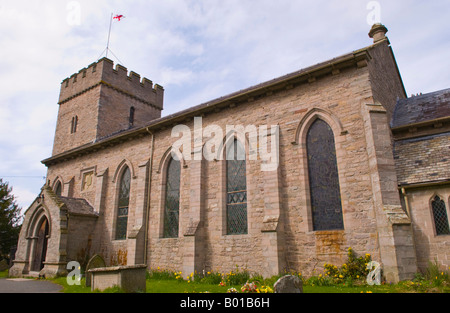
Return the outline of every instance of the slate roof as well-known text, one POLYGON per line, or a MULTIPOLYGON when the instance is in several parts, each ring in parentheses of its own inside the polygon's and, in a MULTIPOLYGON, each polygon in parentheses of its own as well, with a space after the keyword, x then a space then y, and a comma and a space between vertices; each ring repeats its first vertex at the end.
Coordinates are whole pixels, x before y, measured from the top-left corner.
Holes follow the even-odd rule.
MULTIPOLYGON (((434 131, 422 135, 418 134, 408 138, 395 140, 394 145, 394 156, 398 181, 399 185, 411 185, 434 182, 450 181, 450 133, 446 127, 441 133, 437 127, 434 131)), ((446 89, 423 95, 416 96, 406 99, 398 100, 391 125, 394 134, 407 127, 424 126, 435 121, 442 121, 450 119, 450 89, 446 89)))
POLYGON ((394 156, 398 181, 399 185, 406 185, 440 181, 445 181, 450 179, 450 133, 443 133, 434 135, 416 138, 397 141, 394 144, 394 156))
POLYGON ((394 113, 393 120, 391 124, 392 128, 402 127, 403 126, 425 122, 442 118, 450 117, 450 88, 431 93, 398 100, 394 113))
POLYGON ((63 197, 59 197, 59 200, 64 203, 66 207, 68 210, 69 214, 83 216, 94 217, 98 217, 98 215, 94 210, 93 208, 86 200, 82 199, 71 198, 63 197))

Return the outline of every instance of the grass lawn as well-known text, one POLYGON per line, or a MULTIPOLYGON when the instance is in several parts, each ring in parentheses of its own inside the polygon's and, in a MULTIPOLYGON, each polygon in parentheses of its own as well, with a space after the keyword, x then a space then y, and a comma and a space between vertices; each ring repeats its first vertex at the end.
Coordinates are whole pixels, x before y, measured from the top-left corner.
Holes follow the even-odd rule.
MULTIPOLYGON (((415 287, 409 282, 403 282, 398 284, 375 286, 362 285, 360 286, 318 286, 304 285, 304 293, 418 293, 429 292, 450 293, 450 287, 436 288, 438 287, 422 288, 415 287)), ((227 286, 222 286, 205 283, 172 280, 154 279, 149 278, 146 284, 146 293, 226 293, 229 288, 233 287, 240 291, 241 285, 227 286)), ((91 287, 85 287, 85 281, 83 278, 80 286, 69 286, 66 281, 66 278, 62 277, 56 279, 50 280, 64 287, 63 292, 68 293, 91 293, 91 287)), ((118 288, 112 288, 105 291, 105 293, 118 293, 123 292, 118 288)))
POLYGON ((8 270, 7 270, 3 272, 0 272, 0 278, 7 278, 8 276, 8 270))
MULTIPOLYGON (((303 293, 450 293, 450 272, 441 270, 437 265, 430 262, 428 269, 424 274, 416 274, 414 280, 401 282, 397 284, 383 284, 379 286, 368 286, 362 276, 356 276, 357 279, 344 278, 348 267, 345 263, 341 269, 335 266, 326 264, 324 274, 307 278, 303 277, 300 273, 289 273, 297 276, 303 281, 303 293)), ((147 272, 146 283, 146 293, 206 293, 226 293, 231 288, 235 288, 239 293, 246 282, 255 282, 259 292, 269 291, 281 275, 266 279, 259 275, 251 276, 249 272, 245 270, 236 269, 228 273, 208 272, 203 276, 193 272, 188 276, 183 276, 181 272, 158 269, 147 272)), ((81 285, 70 286, 67 282, 66 276, 49 280, 64 287, 62 292, 69 293, 91 293, 91 288, 85 286, 85 279, 81 279, 81 285)), ((352 252, 349 248, 349 264, 361 263, 360 267, 365 268, 365 262, 369 261, 369 255, 358 258, 352 257, 352 252)), ((119 293, 123 291, 119 288, 115 287, 103 292, 108 293, 119 293)), ((7 278, 7 271, 0 273, 0 278, 7 278)))

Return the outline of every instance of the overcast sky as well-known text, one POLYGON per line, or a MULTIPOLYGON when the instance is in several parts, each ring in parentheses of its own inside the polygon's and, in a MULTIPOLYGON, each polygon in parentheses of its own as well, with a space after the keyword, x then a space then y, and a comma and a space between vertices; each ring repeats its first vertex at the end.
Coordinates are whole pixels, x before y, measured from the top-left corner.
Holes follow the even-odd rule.
POLYGON ((110 48, 116 57, 108 55, 113 60, 161 85, 165 88, 164 116, 361 48, 373 43, 368 36, 370 21, 379 20, 389 28, 388 33, 408 95, 431 92, 450 87, 450 0, 419 1, 415 0, 376 1, 356 0, 162 0, 90 0, 86 1, 42 0, 0 0, 0 178, 10 182, 20 206, 26 209, 38 194, 45 182, 46 168, 39 161, 51 156, 58 107, 57 103, 62 80, 99 59, 106 46, 109 23, 111 13, 122 14, 127 18, 113 24, 110 48))

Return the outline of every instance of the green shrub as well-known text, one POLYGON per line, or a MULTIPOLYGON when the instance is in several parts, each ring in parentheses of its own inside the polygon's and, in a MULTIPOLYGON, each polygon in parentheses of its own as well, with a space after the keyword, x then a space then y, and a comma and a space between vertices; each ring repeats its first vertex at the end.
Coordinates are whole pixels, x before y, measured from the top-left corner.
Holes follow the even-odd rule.
POLYGON ((340 267, 330 264, 324 264, 324 276, 332 279, 336 283, 340 283, 353 284, 354 281, 359 281, 365 280, 370 271, 367 268, 368 263, 372 261, 371 255, 366 253, 364 257, 357 257, 355 253, 352 248, 349 248, 347 255, 347 262, 340 267))

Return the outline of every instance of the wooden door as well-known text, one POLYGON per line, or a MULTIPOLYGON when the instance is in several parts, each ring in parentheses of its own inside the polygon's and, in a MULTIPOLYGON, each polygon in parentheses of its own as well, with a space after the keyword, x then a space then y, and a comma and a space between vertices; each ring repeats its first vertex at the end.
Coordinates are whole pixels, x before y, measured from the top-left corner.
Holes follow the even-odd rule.
POLYGON ((46 218, 42 221, 37 234, 37 238, 35 246, 33 260, 32 264, 31 271, 38 272, 42 270, 44 266, 44 263, 46 259, 47 247, 48 240, 49 228, 48 220, 46 218))

